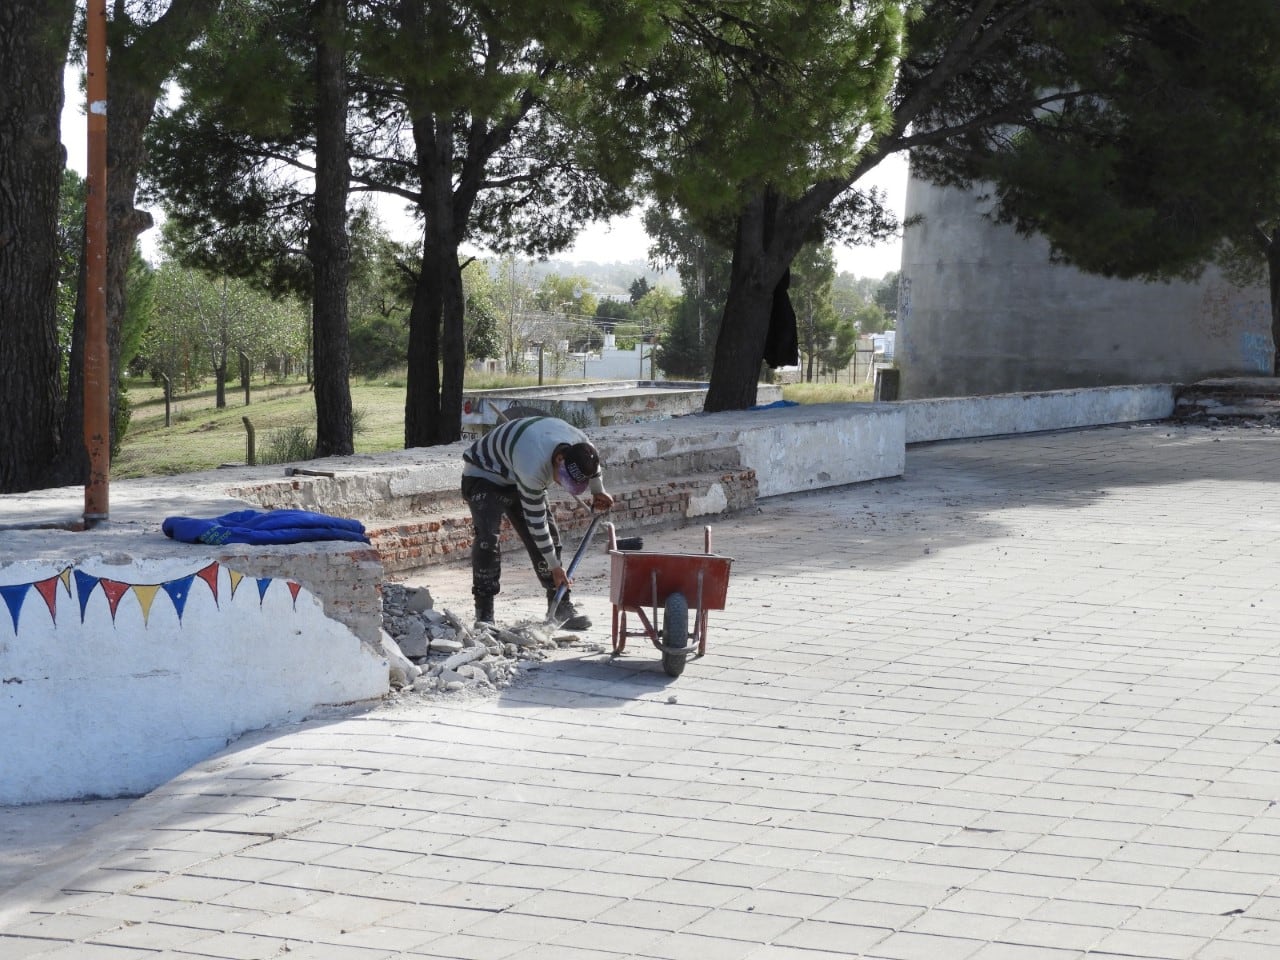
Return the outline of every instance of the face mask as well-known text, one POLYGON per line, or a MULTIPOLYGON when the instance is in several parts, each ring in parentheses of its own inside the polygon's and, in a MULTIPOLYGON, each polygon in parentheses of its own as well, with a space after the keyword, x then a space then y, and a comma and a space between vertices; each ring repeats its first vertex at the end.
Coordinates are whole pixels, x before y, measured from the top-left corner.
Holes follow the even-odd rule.
POLYGON ((589 481, 575 482, 569 475, 563 460, 557 465, 556 476, 557 482, 564 488, 575 495, 580 495, 588 489, 589 481))

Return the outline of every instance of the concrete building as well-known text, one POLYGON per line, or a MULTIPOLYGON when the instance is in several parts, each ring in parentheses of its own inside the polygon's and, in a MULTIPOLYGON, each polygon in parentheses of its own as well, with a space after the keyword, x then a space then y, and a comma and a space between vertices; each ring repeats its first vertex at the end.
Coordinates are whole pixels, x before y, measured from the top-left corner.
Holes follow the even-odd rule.
POLYGON ((991 394, 1124 384, 1188 382, 1215 376, 1270 375, 1273 359, 1268 294, 1264 288, 1240 289, 1209 269, 1198 283, 1145 283, 1096 277, 1050 261, 1048 241, 1023 236, 986 218, 992 204, 975 193, 939 187, 913 178, 908 185, 905 214, 923 218, 904 232, 896 358, 902 399, 991 394))

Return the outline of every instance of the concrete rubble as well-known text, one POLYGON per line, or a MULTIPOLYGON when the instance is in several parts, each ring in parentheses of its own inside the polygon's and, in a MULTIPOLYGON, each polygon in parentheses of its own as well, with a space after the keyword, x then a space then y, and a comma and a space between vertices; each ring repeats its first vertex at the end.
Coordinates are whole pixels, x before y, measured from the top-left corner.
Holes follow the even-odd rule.
POLYGON ((499 624, 475 624, 470 626, 448 609, 437 610, 427 588, 383 583, 383 630, 396 649, 388 652, 392 661, 392 695, 428 697, 455 694, 473 695, 497 692, 518 682, 551 652, 582 643, 581 637, 571 633, 555 633, 536 621, 504 627, 499 624), (403 663, 397 664, 396 652, 402 655, 403 663))

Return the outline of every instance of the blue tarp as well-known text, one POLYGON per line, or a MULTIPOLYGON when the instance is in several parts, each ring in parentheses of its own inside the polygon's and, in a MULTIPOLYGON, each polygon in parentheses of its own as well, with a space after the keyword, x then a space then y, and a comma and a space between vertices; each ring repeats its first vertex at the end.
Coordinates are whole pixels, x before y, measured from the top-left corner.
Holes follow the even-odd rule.
POLYGON ((363 525, 355 520, 298 510, 280 510, 266 511, 244 510, 209 519, 170 516, 163 521, 162 528, 166 535, 181 542, 211 544, 286 544, 312 541, 337 540, 369 543, 363 525))
POLYGON ((763 410, 795 406, 799 403, 795 401, 778 400, 767 404, 759 404, 748 409, 753 410, 763 410))

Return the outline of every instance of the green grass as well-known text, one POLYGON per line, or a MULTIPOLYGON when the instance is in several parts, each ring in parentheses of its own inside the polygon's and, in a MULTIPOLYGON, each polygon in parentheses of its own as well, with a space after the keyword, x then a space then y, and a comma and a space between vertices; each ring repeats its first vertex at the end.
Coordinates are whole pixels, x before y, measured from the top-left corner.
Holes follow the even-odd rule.
MULTIPOLYGON (((248 407, 239 388, 226 394, 227 408, 216 410, 213 389, 182 395, 171 403, 171 427, 164 427, 163 391, 148 384, 130 384, 129 395, 133 405, 132 419, 119 456, 112 464, 112 476, 120 478, 173 474, 212 469, 224 463, 244 463, 247 455, 247 431, 242 418, 248 417, 254 428, 256 450, 267 451, 274 433, 300 427, 314 431, 315 407, 311 391, 305 381, 252 386, 248 407)), ((375 453, 403 447, 404 386, 402 381, 351 382, 352 401, 361 429, 355 438, 356 453, 375 453)))
MULTIPOLYGON (((314 400, 309 386, 300 380, 252 385, 248 407, 238 386, 226 392, 227 407, 217 411, 212 387, 177 397, 171 404, 171 427, 164 426, 163 390, 147 381, 131 381, 127 390, 133 407, 131 423, 119 456, 112 462, 111 476, 121 479, 209 470, 225 463, 245 463, 247 452, 247 432, 242 418, 248 416, 255 430, 255 444, 260 460, 265 460, 275 438, 283 440, 286 431, 309 430, 314 438, 314 400)), ((356 453, 378 453, 403 448, 405 379, 402 373, 370 381, 358 379, 351 382, 352 401, 359 429, 354 439, 356 453)), ((805 403, 870 401, 872 394, 871 384, 791 384, 783 387, 784 399, 805 403)), ((537 385, 537 376, 501 379, 490 375, 467 380, 467 390, 537 385)))
POLYGON ((874 394, 874 385, 869 383, 850 384, 832 383, 798 383, 783 385, 783 396, 784 400, 807 404, 860 402, 871 402, 874 394))

